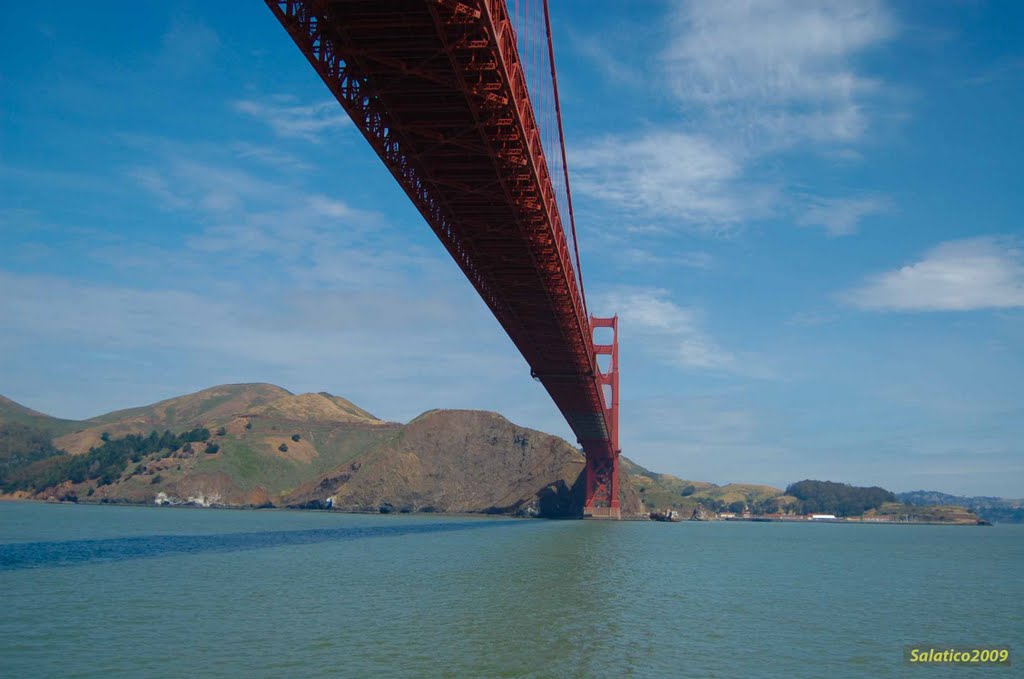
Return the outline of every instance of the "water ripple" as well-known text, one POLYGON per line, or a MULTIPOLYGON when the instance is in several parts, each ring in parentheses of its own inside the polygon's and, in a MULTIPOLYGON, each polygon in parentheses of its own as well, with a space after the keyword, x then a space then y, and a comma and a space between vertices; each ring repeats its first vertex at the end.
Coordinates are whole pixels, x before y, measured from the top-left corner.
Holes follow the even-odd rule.
POLYGON ((0 544, 0 571, 73 566, 94 562, 106 562, 159 557, 168 555, 234 552, 279 547, 417 534, 440 533, 506 526, 523 525, 527 522, 474 520, 470 521, 390 526, 363 526, 283 531, 271 531, 192 535, 156 535, 101 539, 0 544))

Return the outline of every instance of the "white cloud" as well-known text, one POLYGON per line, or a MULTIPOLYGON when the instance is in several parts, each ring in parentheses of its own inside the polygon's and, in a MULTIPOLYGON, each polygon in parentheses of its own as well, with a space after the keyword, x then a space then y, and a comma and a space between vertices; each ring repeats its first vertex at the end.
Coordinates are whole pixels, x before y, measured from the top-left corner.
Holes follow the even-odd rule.
MULTIPOLYGON (((714 233, 730 232, 744 222, 773 215, 783 202, 777 179, 763 181, 755 175, 766 159, 806 144, 823 157, 850 158, 857 155, 850 147, 863 141, 871 123, 868 111, 883 89, 882 83, 858 73, 856 58, 895 33, 894 21, 877 0, 837 0, 777 2, 766 0, 720 0, 713 2, 690 2, 673 4, 667 23, 669 38, 648 81, 662 86, 683 115, 675 122, 660 122, 643 133, 629 133, 593 140, 575 148, 571 163, 578 192, 627 213, 673 220, 673 228, 714 233)), ((811 209, 808 219, 837 235, 853 229, 858 219, 880 207, 840 197, 828 216, 811 209)), ((600 55, 600 66, 608 71, 607 55, 600 55)))
POLYGON ((623 327, 628 328, 632 342, 637 342, 661 359, 680 368, 736 371, 737 364, 735 356, 718 345, 703 328, 698 310, 679 306, 667 298, 668 292, 661 289, 623 289, 600 296, 600 306, 618 310, 623 327))
POLYGON ((856 232, 859 222, 865 217, 883 212, 888 208, 888 200, 877 196, 865 196, 856 198, 810 198, 810 205, 797 220, 797 225, 823 227, 828 235, 834 237, 850 235, 856 232))
POLYGON ((624 210, 677 218, 699 225, 703 230, 717 230, 762 211, 770 201, 766 190, 741 186, 742 167, 735 159, 707 139, 689 134, 653 132, 636 138, 609 137, 574 151, 570 163, 575 173, 574 188, 581 193, 624 210))
POLYGON ((945 242, 927 252, 921 260, 898 269, 869 277, 861 287, 845 293, 844 299, 860 309, 886 311, 963 311, 981 309, 1024 307, 1024 255, 1016 241, 997 237, 980 237, 945 242))
MULTIPOLYGON (((154 203, 191 228, 178 239, 151 246, 143 233, 85 235, 67 244, 111 267, 145 272, 126 285, 0 271, 0 374, 19 369, 22 383, 32 384, 61 357, 71 355, 51 379, 64 386, 47 397, 79 416, 93 416, 99 409, 125 406, 128 391, 155 401, 153 393, 182 392, 218 382, 269 380, 297 390, 328 390, 349 395, 384 418, 407 419, 430 407, 487 408, 522 416, 522 403, 541 404, 526 422, 562 433, 567 428, 529 375, 527 366, 473 290, 442 249, 417 247, 402 231, 422 224, 391 225, 380 213, 362 210, 339 198, 314 191, 300 167, 286 173, 272 167, 280 160, 273 146, 258 149, 268 164, 244 162, 239 156, 252 148, 236 145, 150 139, 138 144, 142 165, 126 170, 133 182, 103 180, 127 193, 141 189, 154 203)), ((54 412, 70 413, 52 404, 54 412)))
POLYGON ((655 251, 634 247, 628 247, 619 253, 623 261, 634 266, 659 266, 681 267, 693 269, 709 269, 714 266, 715 260, 711 254, 701 251, 691 251, 675 252, 655 251))
POLYGON ((722 0, 715 2, 690 2, 679 5, 674 19, 675 37, 663 54, 668 85, 687 111, 698 105, 712 118, 769 148, 787 146, 800 140, 849 142, 861 138, 868 125, 862 99, 876 90, 878 83, 855 72, 854 56, 894 34, 894 23, 877 0, 797 0, 786 2, 767 0, 722 0))
POLYGON ((348 116, 336 101, 328 100, 312 104, 298 104, 289 98, 279 96, 261 101, 251 99, 234 102, 234 108, 267 124, 281 137, 290 138, 300 138, 313 143, 321 143, 329 132, 343 128, 350 124, 348 116))
POLYGON ((398 286, 411 279, 429 277, 440 265, 414 248, 395 249, 392 242, 399 237, 379 214, 354 208, 343 201, 303 189, 301 181, 277 174, 272 182, 237 165, 228 150, 222 150, 220 158, 198 160, 199 149, 188 147, 178 153, 165 149, 151 165, 129 172, 142 188, 154 195, 165 209, 179 213, 204 228, 184 238, 186 246, 195 254, 217 257, 219 266, 255 266, 272 267, 260 276, 274 275, 302 285, 337 287, 365 287, 398 286))

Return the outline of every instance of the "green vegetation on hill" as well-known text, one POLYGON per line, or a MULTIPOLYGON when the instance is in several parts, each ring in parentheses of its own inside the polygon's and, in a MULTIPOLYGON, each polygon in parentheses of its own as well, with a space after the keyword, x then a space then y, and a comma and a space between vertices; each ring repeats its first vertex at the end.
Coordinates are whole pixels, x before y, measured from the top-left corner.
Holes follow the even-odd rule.
POLYGON ((177 435, 166 430, 162 435, 153 430, 148 436, 128 435, 122 438, 105 440, 101 446, 90 449, 88 453, 83 455, 58 454, 50 456, 8 469, 2 481, 5 493, 20 490, 39 491, 65 482, 80 483, 90 480, 97 480, 99 485, 108 485, 120 478, 130 462, 139 462, 142 457, 160 453, 169 454, 190 443, 205 441, 210 437, 210 432, 202 427, 177 435))
POLYGON ((72 431, 82 426, 80 422, 52 417, 28 408, 5 397, 0 396, 0 424, 16 424, 34 428, 56 436, 72 431))
POLYGON ((721 486, 713 486, 694 494, 694 498, 701 502, 705 508, 715 511, 729 511, 735 513, 739 513, 746 509, 756 515, 778 512, 786 507, 788 503, 782 490, 769 486, 757 484, 744 484, 734 483, 721 486))
POLYGON ((799 512, 804 514, 819 513, 835 514, 837 516, 858 516, 870 510, 880 508, 885 502, 895 502, 896 498, 893 493, 879 487, 857 487, 846 484, 827 481, 805 480, 792 484, 787 488, 786 493, 797 498, 799 502, 799 512))
POLYGON ((393 437, 396 432, 396 428, 381 426, 361 426, 357 423, 336 423, 298 422, 260 417, 252 429, 245 429, 239 434, 222 438, 221 454, 197 461, 194 473, 206 476, 222 475, 230 479, 237 488, 246 492, 259 488, 266 490, 272 498, 289 491, 314 477, 348 463, 393 437), (295 430, 300 431, 298 442, 293 439, 295 430))
POLYGON ((0 484, 11 471, 24 467, 32 463, 65 453, 54 446, 50 433, 37 427, 14 423, 0 423, 0 484))
POLYGON ((933 491, 926 491, 921 490, 897 494, 899 501, 913 506, 950 505, 964 507, 975 513, 983 519, 992 523, 1024 523, 1024 499, 1011 499, 988 496, 959 496, 933 491))
POLYGON ((964 524, 973 525, 978 523, 978 516, 961 506, 949 505, 918 506, 898 502, 885 502, 879 508, 871 510, 865 513, 865 518, 877 517, 897 521, 964 524))
POLYGON ((620 457, 620 468, 627 473, 632 488, 639 496, 646 511, 674 509, 689 516, 701 501, 695 494, 715 487, 714 485, 706 482, 685 480, 669 474, 660 474, 647 469, 624 457, 620 457))
POLYGON ((628 473, 631 484, 639 494, 647 511, 673 509, 687 516, 700 506, 711 512, 731 511, 738 513, 747 508, 754 514, 772 513, 783 510, 792 502, 792 498, 786 497, 781 489, 759 484, 729 484, 721 486, 707 482, 682 479, 669 474, 655 473, 625 458, 621 458, 622 469, 628 473))

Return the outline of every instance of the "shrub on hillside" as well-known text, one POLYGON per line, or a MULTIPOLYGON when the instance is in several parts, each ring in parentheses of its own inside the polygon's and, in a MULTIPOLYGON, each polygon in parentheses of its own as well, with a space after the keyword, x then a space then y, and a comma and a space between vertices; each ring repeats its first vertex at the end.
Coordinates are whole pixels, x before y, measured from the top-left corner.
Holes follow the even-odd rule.
POLYGON ((862 514, 868 510, 878 508, 885 502, 896 502, 895 494, 880 487, 858 487, 840 483, 825 481, 805 480, 790 485, 786 490, 786 494, 794 496, 800 500, 799 509, 800 513, 830 513, 839 516, 850 516, 862 514))
POLYGON ((148 436, 134 433, 118 439, 109 439, 82 455, 62 454, 34 461, 27 465, 14 470, 4 479, 3 487, 7 492, 32 489, 38 491, 69 480, 74 483, 81 483, 87 480, 97 480, 98 485, 109 485, 120 479, 131 461, 152 455, 166 458, 172 447, 209 439, 209 431, 199 428, 177 435, 165 431, 162 435, 153 430, 148 436))

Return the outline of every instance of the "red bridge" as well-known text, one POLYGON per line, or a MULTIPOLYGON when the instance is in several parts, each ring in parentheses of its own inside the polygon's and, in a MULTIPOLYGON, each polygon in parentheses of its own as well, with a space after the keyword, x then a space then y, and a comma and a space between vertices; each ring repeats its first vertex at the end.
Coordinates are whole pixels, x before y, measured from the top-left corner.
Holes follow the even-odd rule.
POLYGON ((586 515, 618 517, 618 318, 596 318, 588 314, 579 265, 546 0, 509 0, 513 10, 503 0, 266 0, 269 7, 408 195, 516 345, 571 427, 586 454, 586 515), (611 328, 611 343, 595 343, 595 328, 611 328), (604 371, 598 364, 599 354, 611 357, 604 371), (565 232, 564 215, 568 215, 573 245, 565 232))

